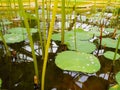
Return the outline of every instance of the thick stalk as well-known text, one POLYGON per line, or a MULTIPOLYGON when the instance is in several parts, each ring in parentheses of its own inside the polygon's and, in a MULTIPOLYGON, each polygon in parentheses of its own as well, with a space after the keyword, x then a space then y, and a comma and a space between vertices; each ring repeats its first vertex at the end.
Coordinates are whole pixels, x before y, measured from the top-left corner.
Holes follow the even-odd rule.
POLYGON ((119 36, 116 48, 113 60, 113 65, 114 67, 115 63, 117 53, 119 46, 120 40, 120 36, 119 36))
POLYGON ((44 49, 42 38, 42 33, 40 29, 40 21, 38 11, 38 2, 37 1, 39 0, 35 0, 35 11, 37 19, 37 26, 39 35, 40 43, 42 50, 42 54, 44 57, 44 50, 43 47, 44 49))
POLYGON ((62 0, 62 11, 61 9, 62 13, 62 21, 61 24, 62 22, 61 31, 61 44, 64 44, 64 35, 65 23, 65 0, 62 0))
POLYGON ((23 2, 22 4, 23 1, 22 0, 18 0, 19 8, 21 10, 24 21, 25 26, 27 31, 29 42, 30 40, 30 44, 32 52, 33 59, 35 72, 35 74, 38 78, 38 69, 36 57, 34 49, 34 45, 31 35, 29 26, 28 21, 26 17, 26 16, 23 6, 23 2))
POLYGON ((46 14, 45 12, 46 2, 43 0, 42 1, 42 20, 43 24, 42 27, 43 31, 44 43, 44 48, 45 50, 46 42, 46 22, 45 18, 46 14))
POLYGON ((55 0, 54 3, 54 7, 52 15, 52 19, 50 25, 48 36, 48 37, 45 50, 45 54, 43 66, 42 73, 42 77, 41 86, 41 90, 44 90, 45 78, 46 69, 48 56, 48 50, 50 46, 51 41, 50 43, 51 40, 52 32, 53 32, 53 28, 55 20, 56 12, 57 10, 58 0, 55 0))
POLYGON ((8 56, 12 55, 11 54, 8 47, 4 38, 1 31, 0 30, 0 35, 5 46, 6 51, 8 56))

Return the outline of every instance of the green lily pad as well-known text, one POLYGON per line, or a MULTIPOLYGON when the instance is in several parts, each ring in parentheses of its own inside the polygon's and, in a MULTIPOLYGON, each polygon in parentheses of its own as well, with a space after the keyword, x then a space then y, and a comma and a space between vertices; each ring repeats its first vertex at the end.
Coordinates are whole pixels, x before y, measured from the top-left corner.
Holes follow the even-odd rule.
MULTIPOLYGON (((105 31, 107 31, 111 33, 113 33, 115 29, 113 28, 105 28, 105 31)), ((120 34, 120 30, 117 30, 116 33, 120 34)))
POLYGON ((120 85, 120 72, 118 72, 115 77, 118 84, 120 85))
POLYGON ((92 53, 96 48, 96 46, 92 43, 88 41, 75 41, 77 42, 76 47, 75 49, 75 44, 74 40, 68 40, 66 43, 68 47, 68 49, 72 50, 76 50, 77 48, 77 51, 88 53, 92 53))
POLYGON ((61 34, 59 33, 55 34, 52 35, 52 40, 59 41, 61 40, 61 34))
MULTIPOLYGON (((96 46, 92 43, 88 41, 93 35, 94 34, 90 34, 87 32, 83 31, 83 29, 76 29, 75 31, 71 31, 65 32, 65 43, 68 47, 70 50, 76 50, 77 47, 77 51, 89 53, 93 52, 96 48, 96 46), (76 41, 76 48, 75 45, 75 39, 76 41), (76 38, 74 35, 76 32, 76 38)), ((61 34, 59 33, 57 34, 53 34, 52 37, 53 40, 57 40, 60 41, 61 39, 61 34)))
MULTIPOLYGON (((73 39, 75 37, 74 35, 76 32, 76 39, 81 40, 90 40, 88 39, 92 38, 93 34, 87 32, 82 29, 78 29, 74 30, 65 32, 65 41, 67 41, 73 39)), ((53 34, 52 36, 52 40, 59 40, 60 42, 61 38, 61 33, 56 33, 58 34, 53 34)))
MULTIPOLYGON (((91 31, 87 32, 93 34, 96 36, 100 36, 100 32, 99 29, 101 28, 95 27, 91 27, 91 29, 90 27, 91 31)), ((103 36, 106 34, 102 33, 102 37, 103 36)))
POLYGON ((55 63, 58 67, 64 70, 77 71, 83 72, 86 73, 92 73, 97 72, 100 68, 101 67, 99 62, 98 57, 97 59, 94 55, 81 52, 69 51, 65 51, 61 53, 60 53, 56 56, 55 63))
POLYGON ((120 90, 120 85, 116 84, 118 85, 115 85, 109 88, 109 90, 120 90))
MULTIPOLYGON (((26 36, 25 35, 17 34, 6 34, 3 36, 7 44, 8 42, 8 44, 20 42, 25 40, 26 38, 26 36)), ((1 39, 0 38, 0 40, 1 40, 1 39)))
MULTIPOLYGON (((20 27, 15 27, 17 28, 12 28, 8 30, 8 33, 12 33, 21 34, 27 34, 27 32, 26 28, 20 27)), ((37 31, 38 30, 34 28, 30 28, 30 32, 32 33, 36 33, 37 31)))
MULTIPOLYGON (((118 40, 116 40, 109 38, 102 38, 102 45, 110 48, 116 48, 116 47, 118 40)), ((119 50, 120 48, 120 44, 118 48, 119 50)))
MULTIPOLYGON (((104 53, 104 56, 109 59, 112 60, 113 60, 115 53, 116 52, 108 51, 104 53)), ((120 58, 120 55, 118 53, 116 56, 116 60, 120 58)))

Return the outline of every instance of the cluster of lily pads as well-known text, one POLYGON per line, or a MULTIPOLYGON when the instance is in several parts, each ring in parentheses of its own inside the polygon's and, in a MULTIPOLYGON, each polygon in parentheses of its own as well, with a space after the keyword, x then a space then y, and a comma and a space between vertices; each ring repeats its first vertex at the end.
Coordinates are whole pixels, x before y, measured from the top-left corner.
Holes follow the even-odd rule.
MULTIPOLYGON (((101 66, 99 62, 98 58, 97 58, 92 54, 91 53, 96 49, 96 45, 93 43, 89 41, 93 36, 93 34, 85 31, 82 29, 75 29, 77 30, 69 31, 65 32, 65 43, 70 51, 65 51, 61 53, 58 53, 58 54, 55 61, 56 65, 60 68, 64 70, 74 71, 78 71, 86 73, 93 73, 97 72, 100 68, 101 66)), ((60 33, 56 34, 53 34, 52 39, 55 40, 59 40, 60 42, 61 37, 60 33)))
MULTIPOLYGON (((58 53, 58 54, 55 61, 56 65, 60 68, 64 70, 75 71, 80 71, 86 73, 92 73, 97 72, 100 68, 101 67, 98 59, 92 54, 91 53, 96 49, 96 45, 94 43, 90 42, 90 39, 94 38, 93 37, 93 33, 96 37, 98 34, 95 33, 91 31, 89 32, 87 32, 82 29, 77 29, 70 31, 66 31, 65 34, 65 42, 64 42, 67 46, 70 51, 65 51, 61 53, 58 53)), ((102 38, 102 46, 107 46, 105 47, 114 48, 115 50, 118 41, 117 39, 115 40, 108 38, 102 38)), ((113 60, 114 56, 115 53, 111 51, 108 51, 102 54, 107 58, 111 60, 113 60)), ((59 33, 55 34, 53 34, 52 39, 52 40, 59 41, 61 40, 61 34, 59 33)), ((116 60, 118 60, 120 57, 120 56, 118 53, 116 56, 116 60)), ((120 49, 120 46, 117 48, 120 49)), ((100 36, 100 32, 99 32, 99 36, 100 36)), ((98 41, 99 43, 99 40, 98 41)))

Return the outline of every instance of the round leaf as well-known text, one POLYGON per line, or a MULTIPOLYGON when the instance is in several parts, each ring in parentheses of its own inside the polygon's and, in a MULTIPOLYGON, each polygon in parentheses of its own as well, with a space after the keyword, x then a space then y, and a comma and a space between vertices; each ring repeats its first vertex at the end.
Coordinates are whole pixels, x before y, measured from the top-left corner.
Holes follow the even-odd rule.
MULTIPOLYGON (((77 43, 76 47, 77 49, 77 51, 88 53, 92 53, 96 48, 96 46, 92 43, 88 41, 76 41, 77 43)), ((69 40, 71 41, 67 41, 67 43, 68 49, 72 50, 76 50, 75 48, 75 44, 74 40, 69 40)))
MULTIPOLYGON (((112 60, 113 60, 115 53, 116 52, 108 51, 104 53, 104 56, 109 59, 112 60)), ((118 54, 117 53, 115 61, 116 60, 119 58, 120 58, 120 55, 118 54)))
MULTIPOLYGON (((112 48, 116 48, 117 42, 119 40, 115 40, 110 38, 102 38, 102 45, 108 47, 112 48)), ((120 49, 120 44, 118 48, 120 49)))
POLYGON ((120 85, 116 84, 118 85, 115 85, 109 88, 109 90, 120 90, 120 85))
POLYGON ((23 41, 27 38, 26 37, 25 35, 17 34, 6 34, 3 36, 7 44, 8 42, 10 44, 11 43, 15 43, 23 41))
POLYGON ((70 51, 65 51, 63 52, 58 54, 55 60, 56 65, 60 68, 64 70, 76 71, 80 71, 86 73, 92 73, 97 72, 100 68, 100 64, 98 60, 99 59, 94 56, 94 55, 81 52, 80 54, 80 52, 70 51))
MULTIPOLYGON (((22 34, 27 34, 27 32, 26 28, 20 27, 15 27, 17 28, 12 28, 8 30, 8 34, 9 33, 22 34)), ((32 33, 36 33, 37 31, 38 30, 34 28, 30 28, 30 32, 32 33)))
POLYGON ((120 85, 120 72, 118 72, 115 77, 118 84, 120 85))

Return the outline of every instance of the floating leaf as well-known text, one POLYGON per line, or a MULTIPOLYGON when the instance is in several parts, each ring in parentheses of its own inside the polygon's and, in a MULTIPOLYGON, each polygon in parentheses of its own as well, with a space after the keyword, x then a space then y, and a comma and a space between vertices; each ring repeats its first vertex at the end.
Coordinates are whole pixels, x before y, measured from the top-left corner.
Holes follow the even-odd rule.
POLYGON ((115 85, 109 88, 109 90, 120 90, 120 85, 116 84, 118 85, 115 85))
MULTIPOLYGON (((102 38, 102 45, 110 48, 116 48, 116 47, 118 40, 116 40, 109 38, 102 38)), ((118 48, 119 50, 120 48, 120 44, 118 48)))
MULTIPOLYGON (((116 52, 108 51, 104 53, 104 56, 109 59, 112 60, 113 60, 115 53, 116 52)), ((116 56, 116 60, 120 58, 120 55, 118 53, 116 56)))
MULTIPOLYGON (((65 41, 70 40, 75 37, 77 38, 75 39, 82 40, 90 40, 88 39, 92 38, 93 34, 89 33, 85 31, 82 30, 84 29, 78 29, 74 30, 65 32, 65 41), (76 33, 76 36, 74 36, 74 33, 76 33)), ((53 34, 52 37, 53 40, 59 40, 60 42, 61 38, 61 33, 56 33, 58 34, 53 34)))
MULTIPOLYGON (((118 84, 120 85, 120 72, 118 72, 115 77, 118 84)), ((119 88, 119 90, 120 90, 120 89, 119 88)))
MULTIPOLYGON (((4 38, 7 44, 8 42, 10 44, 11 43, 15 43, 23 41, 27 38, 26 37, 25 35, 17 34, 6 34, 5 33, 4 38)), ((1 39, 0 38, 0 40, 1 40, 1 39)))
POLYGON ((55 34, 52 35, 52 40, 59 41, 61 40, 61 34, 59 33, 55 34))
MULTIPOLYGON (((17 28, 12 28, 8 30, 8 33, 12 33, 21 34, 27 34, 27 32, 26 28, 20 27, 15 27, 17 28)), ((32 33, 36 33, 37 31, 38 30, 34 28, 30 28, 30 32, 32 33)))
POLYGON ((92 73, 97 72, 100 68, 100 62, 99 64, 98 57, 97 59, 94 55, 81 52, 69 51, 65 51, 63 52, 58 54, 55 60, 56 65, 60 68, 64 70, 76 71, 80 71, 86 73, 92 73))
MULTIPOLYGON (((88 41, 76 41, 77 43, 76 47, 77 49, 77 51, 88 53, 92 53, 96 48, 96 46, 92 43, 88 41)), ((67 43, 68 49, 72 50, 76 50, 75 48, 75 44, 74 40, 68 40, 67 43)))
MULTIPOLYGON (((105 31, 107 31, 111 33, 114 33, 115 28, 105 28, 105 31)), ((117 30, 116 33, 120 34, 120 30, 117 30)))
MULTIPOLYGON (((100 36, 100 28, 96 27, 91 27, 90 30, 92 31, 87 32, 93 34, 96 36, 100 36)), ((102 33, 102 37, 103 36, 106 34, 102 33)))

